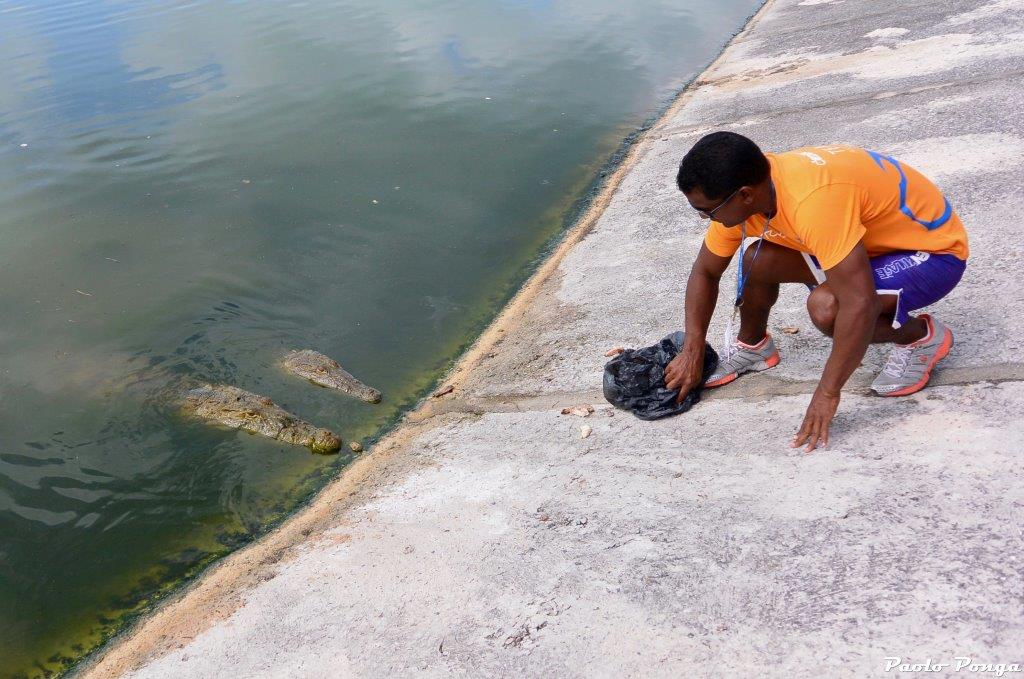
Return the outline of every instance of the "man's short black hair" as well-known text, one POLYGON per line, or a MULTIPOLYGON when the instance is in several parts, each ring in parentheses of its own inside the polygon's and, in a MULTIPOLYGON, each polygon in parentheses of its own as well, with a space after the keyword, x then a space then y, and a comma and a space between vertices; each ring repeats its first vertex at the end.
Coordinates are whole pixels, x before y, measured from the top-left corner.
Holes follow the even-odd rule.
POLYGON ((677 177, 677 186, 685 193, 699 187, 708 200, 723 199, 743 186, 754 186, 767 179, 770 173, 769 162, 757 145, 748 138, 732 132, 718 131, 702 137, 682 159, 677 177))

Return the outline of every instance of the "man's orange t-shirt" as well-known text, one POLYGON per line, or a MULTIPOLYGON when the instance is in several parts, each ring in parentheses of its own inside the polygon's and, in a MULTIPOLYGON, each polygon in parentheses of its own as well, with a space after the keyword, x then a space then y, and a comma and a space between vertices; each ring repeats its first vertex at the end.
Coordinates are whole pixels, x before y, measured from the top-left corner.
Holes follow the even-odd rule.
MULTIPOLYGON (((937 187, 919 172, 893 158, 856 147, 839 145, 802 148, 778 154, 767 154, 776 191, 777 210, 765 232, 765 215, 757 214, 744 221, 747 236, 763 236, 766 240, 815 256, 823 269, 828 270, 843 260, 859 242, 863 242, 870 257, 896 251, 921 251, 938 254, 951 254, 965 261, 969 253, 966 231, 961 221, 937 187)), ((743 235, 740 227, 727 227, 713 220, 705 237, 705 244, 713 254, 730 258, 739 247, 743 235)))

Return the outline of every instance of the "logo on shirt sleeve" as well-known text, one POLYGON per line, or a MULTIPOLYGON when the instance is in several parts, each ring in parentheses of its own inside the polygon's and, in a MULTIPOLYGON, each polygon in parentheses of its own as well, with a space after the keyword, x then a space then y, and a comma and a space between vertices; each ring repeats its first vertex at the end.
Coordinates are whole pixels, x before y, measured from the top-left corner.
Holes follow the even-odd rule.
POLYGON ((822 166, 826 164, 826 161, 819 155, 815 153, 808 151, 802 151, 797 154, 807 158, 815 165, 822 166))

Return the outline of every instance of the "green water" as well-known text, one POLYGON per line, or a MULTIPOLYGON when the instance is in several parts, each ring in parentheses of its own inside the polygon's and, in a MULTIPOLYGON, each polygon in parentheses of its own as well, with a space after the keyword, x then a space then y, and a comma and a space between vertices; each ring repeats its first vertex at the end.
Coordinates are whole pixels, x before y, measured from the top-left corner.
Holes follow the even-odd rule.
POLYGON ((271 397, 283 407, 350 440, 372 441, 418 398, 493 316, 566 223, 614 149, 706 64, 759 4, 756 0, 601 1, 515 0, 284 2, 26 1, 0 4, 0 382, 0 676, 48 676, 69 666, 179 581, 274 524, 350 461, 190 421, 179 413, 180 392, 197 381, 224 381, 271 397), (292 347, 322 350, 386 396, 378 407, 314 387, 277 369, 279 358, 292 347))

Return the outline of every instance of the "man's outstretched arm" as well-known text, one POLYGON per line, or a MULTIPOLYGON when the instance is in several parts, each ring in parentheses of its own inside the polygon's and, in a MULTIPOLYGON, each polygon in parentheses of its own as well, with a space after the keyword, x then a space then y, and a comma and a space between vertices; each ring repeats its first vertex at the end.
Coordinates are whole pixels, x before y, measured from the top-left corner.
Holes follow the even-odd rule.
POLYGON ((881 308, 875 287, 867 251, 860 242, 841 262, 826 272, 828 287, 836 298, 837 308, 833 329, 833 346, 817 388, 808 407, 801 427, 793 441, 793 448, 807 443, 807 453, 828 442, 829 425, 838 407, 841 389, 860 363, 870 343, 881 308))
POLYGON ((707 331, 716 305, 719 289, 719 282, 731 259, 713 254, 703 243, 689 275, 685 295, 685 342, 681 352, 666 366, 665 379, 667 389, 679 389, 678 401, 682 401, 691 390, 701 382, 707 331))

